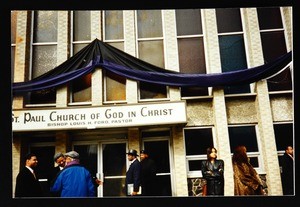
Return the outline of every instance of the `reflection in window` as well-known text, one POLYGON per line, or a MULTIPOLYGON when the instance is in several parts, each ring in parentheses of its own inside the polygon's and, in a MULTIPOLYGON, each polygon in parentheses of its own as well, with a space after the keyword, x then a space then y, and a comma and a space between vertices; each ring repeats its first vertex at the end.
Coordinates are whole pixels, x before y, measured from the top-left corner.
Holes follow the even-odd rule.
MULTIPOLYGON (((56 67, 57 59, 57 26, 58 22, 57 17, 57 11, 36 11, 32 13, 34 18, 33 27, 32 57, 32 66, 31 79, 35 78, 46 73, 56 67)), ((51 88, 30 93, 30 103, 35 104, 40 104, 55 103, 56 97, 56 88, 51 88)))
POLYGON ((105 75, 106 79, 105 84, 106 97, 106 101, 125 101, 126 99, 126 80, 125 78, 115 74, 108 71, 105 71, 105 75))
MULTIPOLYGON (((271 62, 280 56, 286 54, 287 50, 285 41, 284 30, 281 17, 280 8, 257 8, 258 18, 261 35, 261 39, 265 63, 271 62)), ((292 84, 290 68, 289 67, 277 75, 267 80, 268 86, 269 91, 273 91, 292 90, 292 84)))
MULTIPOLYGON (((243 35, 226 35, 222 36, 219 36, 220 54, 221 58, 222 72, 227 72, 239 70, 248 68, 247 67, 246 56, 245 51, 244 40, 243 35)), ((249 84, 245 84, 247 85, 232 86, 228 86, 224 87, 224 90, 225 94, 242 93, 246 93, 250 92, 250 89, 249 84)))
MULTIPOLYGON (((201 14, 201 10, 197 9, 182 9, 176 10, 176 18, 177 34, 178 42, 179 62, 180 72, 185 73, 196 73, 205 74, 206 72, 203 35, 202 29, 201 14)), ((208 87, 181 87, 181 97, 187 97, 208 95, 208 87)))

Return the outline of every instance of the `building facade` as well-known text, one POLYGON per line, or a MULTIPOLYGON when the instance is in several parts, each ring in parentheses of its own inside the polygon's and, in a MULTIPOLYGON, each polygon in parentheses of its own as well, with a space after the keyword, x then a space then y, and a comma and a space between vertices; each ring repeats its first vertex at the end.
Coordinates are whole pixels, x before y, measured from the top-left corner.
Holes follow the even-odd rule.
MULTIPOLYGON (((206 159, 206 147, 213 146, 218 149, 218 158, 223 159, 225 163, 225 196, 232 196, 234 187, 231 159, 233 148, 237 145, 245 145, 252 163, 265 182, 268 195, 282 195, 281 170, 280 158, 284 151, 285 145, 294 145, 293 130, 294 117, 293 104, 293 69, 291 64, 282 71, 267 79, 244 85, 220 87, 177 87, 165 86, 127 79, 100 68, 85 76, 58 87, 13 96, 13 190, 16 177, 22 165, 22 157, 29 152, 38 154, 40 180, 47 192, 48 185, 47 174, 54 165, 52 158, 56 152, 78 151, 81 156, 81 162, 96 176, 105 182, 97 188, 97 197, 116 196, 125 196, 125 174, 129 165, 126 155, 127 149, 147 150, 158 165, 158 187, 160 196, 201 196, 201 187, 203 182, 200 166, 202 160, 206 159), (51 123, 44 120, 45 116, 64 122, 60 124, 51 123), (95 122, 87 127, 83 121, 88 115, 95 122), (144 115, 138 119, 134 119, 139 112, 144 115)), ((12 39, 12 73, 14 82, 25 82, 40 76, 64 62, 97 38, 133 56, 157 66, 178 72, 207 74, 228 72, 263 65, 292 50, 292 7, 260 8, 173 9, 167 10, 51 11, 11 11, 12 39)))

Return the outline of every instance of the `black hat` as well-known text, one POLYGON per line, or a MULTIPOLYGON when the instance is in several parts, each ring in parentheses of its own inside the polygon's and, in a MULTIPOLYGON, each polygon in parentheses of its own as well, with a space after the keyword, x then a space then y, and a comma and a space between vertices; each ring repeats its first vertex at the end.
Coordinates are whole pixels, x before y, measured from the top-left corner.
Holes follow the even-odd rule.
POLYGON ((149 153, 145 150, 141 150, 140 153, 141 154, 147 154, 149 153))
POLYGON ((129 153, 125 153, 127 154, 135 156, 139 156, 137 153, 137 151, 133 149, 131 149, 127 152, 129 153))

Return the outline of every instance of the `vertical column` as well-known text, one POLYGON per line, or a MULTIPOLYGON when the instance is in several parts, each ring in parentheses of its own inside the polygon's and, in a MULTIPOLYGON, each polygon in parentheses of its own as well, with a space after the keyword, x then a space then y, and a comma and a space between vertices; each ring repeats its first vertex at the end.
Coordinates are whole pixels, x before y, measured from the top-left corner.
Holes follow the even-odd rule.
POLYGON ((139 153, 140 147, 140 142, 139 129, 137 128, 128 128, 128 148, 130 149, 134 149, 138 151, 139 153))
MULTIPOLYGON (((27 16, 31 14, 32 13, 25 11, 18 11, 17 16, 16 40, 15 53, 15 58, 14 69, 15 67, 14 76, 14 82, 21 82, 25 81, 25 75, 26 67, 25 69, 26 57, 26 49, 30 43, 26 41, 28 36, 30 36, 30 27, 27 27, 28 24, 30 24, 30 17, 27 16)), ((23 108, 24 100, 23 96, 14 96, 13 105, 13 109, 22 108, 23 108)))
POLYGON ((12 182, 12 186, 13 196, 14 198, 16 182, 16 178, 20 170, 21 151, 21 139, 19 137, 17 138, 14 137, 13 139, 12 148, 12 182))
POLYGON ((285 31, 285 35, 286 41, 287 51, 291 51, 293 49, 292 46, 293 39, 292 38, 292 8, 290 7, 282 7, 281 9, 284 29, 285 31))
MULTIPOLYGON (((257 108, 258 128, 258 140, 260 148, 260 152, 262 153, 263 167, 266 173, 266 177, 267 181, 269 195, 282 195, 281 179, 277 153, 276 143, 273 126, 272 114, 270 101, 268 91, 267 82, 264 80, 256 82, 253 87, 257 94, 255 103, 257 108)), ((256 9, 250 8, 246 9, 243 9, 242 16, 243 14, 244 23, 245 37, 246 43, 249 49, 249 60, 250 64, 249 67, 252 67, 260 65, 264 63, 258 21, 256 9)))
POLYGON ((57 132, 56 134, 55 149, 55 153, 61 152, 64 153, 70 149, 69 134, 68 136, 67 132, 57 132))
MULTIPOLYGON (((225 166, 224 165, 225 189, 225 195, 234 195, 234 190, 233 171, 232 167, 230 147, 229 140, 227 119, 225 99, 223 90, 216 87, 212 90, 213 98, 213 105, 215 128, 215 136, 214 142, 215 146, 218 150, 219 158, 224 160, 225 166)), ((203 21, 203 26, 204 34, 207 65, 207 70, 211 73, 221 73, 221 64, 219 50, 218 37, 216 20, 215 9, 204 9, 201 13, 203 21)))
MULTIPOLYGON (((103 78, 102 69, 100 68, 96 68, 94 72, 93 71, 91 79, 92 85, 92 105, 95 106, 99 106, 103 104, 103 86, 102 81, 103 83, 103 78)), ((91 11, 91 36, 93 41, 96 37, 97 38, 100 40, 102 39, 101 32, 102 34, 101 26, 102 24, 101 11, 91 11)))
POLYGON ((185 149, 183 146, 185 145, 183 137, 183 131, 182 127, 172 127, 173 142, 174 166, 174 171, 171 169, 173 181, 175 189, 175 196, 188 196, 188 192, 187 173, 186 164, 185 153, 185 149))
MULTIPOLYGON (((176 21, 175 10, 164 10, 162 11, 164 38, 164 45, 165 51, 164 49, 165 59, 165 68, 170 70, 179 71, 178 49, 178 47, 176 35, 176 21)), ((169 96, 171 101, 175 101, 181 99, 179 87, 169 87, 169 96)))
MULTIPOLYGON (((136 56, 136 43, 135 24, 135 12, 132 10, 125 10, 123 11, 124 31, 124 48, 125 52, 133 56, 136 56)), ((138 88, 137 81, 135 81, 127 79, 126 82, 126 97, 127 103, 137 103, 138 101, 138 88)))
MULTIPOLYGON (((57 66, 68 59, 68 34, 69 30, 68 19, 68 11, 58 11, 58 15, 57 44, 57 55, 57 66)), ((66 107, 68 103, 68 86, 64 85, 57 88, 56 97, 56 106, 59 107, 66 107)))

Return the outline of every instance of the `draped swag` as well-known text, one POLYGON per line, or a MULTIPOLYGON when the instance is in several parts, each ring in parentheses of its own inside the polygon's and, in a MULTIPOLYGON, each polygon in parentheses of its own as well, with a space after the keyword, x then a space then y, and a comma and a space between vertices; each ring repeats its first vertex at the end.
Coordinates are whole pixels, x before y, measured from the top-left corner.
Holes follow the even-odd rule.
POLYGON ((130 55, 112 46, 97 39, 95 40, 64 62, 46 73, 29 81, 13 83, 12 89, 14 94, 36 91, 58 86, 69 82, 92 72, 95 68, 99 67, 129 79, 146 82, 171 86, 186 87, 195 86, 202 87, 225 86, 240 85, 247 84, 270 77, 284 69, 292 60, 292 53, 291 51, 279 57, 274 61, 263 65, 251 68, 232 71, 228 72, 207 74, 193 74, 181 73, 158 67, 130 55))

